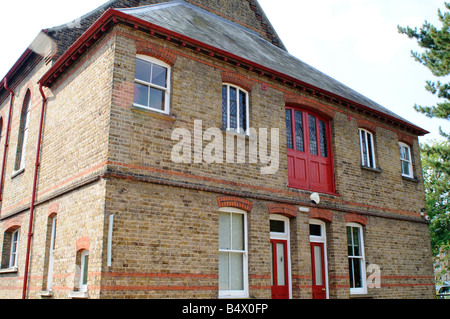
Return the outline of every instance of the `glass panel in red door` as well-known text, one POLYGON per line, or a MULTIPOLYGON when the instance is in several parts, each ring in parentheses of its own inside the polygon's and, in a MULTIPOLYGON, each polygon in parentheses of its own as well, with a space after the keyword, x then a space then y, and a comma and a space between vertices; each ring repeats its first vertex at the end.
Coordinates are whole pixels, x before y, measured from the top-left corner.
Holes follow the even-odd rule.
POLYGON ((326 299, 326 284, 325 277, 324 254, 324 243, 311 243, 311 252, 312 274, 312 281, 313 285, 312 287, 313 299, 326 299))
POLYGON ((272 299, 288 299, 289 297, 288 265, 287 254, 287 241, 283 240, 271 240, 271 265, 272 273, 271 271, 272 294, 272 299))

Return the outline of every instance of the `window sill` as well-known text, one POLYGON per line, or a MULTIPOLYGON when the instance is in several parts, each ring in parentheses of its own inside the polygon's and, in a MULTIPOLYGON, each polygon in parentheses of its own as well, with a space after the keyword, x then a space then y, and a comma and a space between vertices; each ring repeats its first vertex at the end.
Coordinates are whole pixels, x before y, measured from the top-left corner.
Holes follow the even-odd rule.
POLYGON ((53 292, 50 290, 48 291, 42 291, 38 292, 38 296, 39 295, 42 297, 51 297, 53 296, 53 292))
POLYGON ((380 168, 374 168, 366 166, 361 165, 361 169, 363 169, 369 171, 380 173, 382 172, 382 169, 380 168))
POLYGON ((11 179, 12 179, 22 174, 23 172, 24 174, 25 168, 22 168, 18 170, 13 172, 13 173, 11 177, 11 179))
POLYGON ((71 291, 73 292, 69 292, 69 298, 76 299, 88 299, 88 292, 86 291, 71 291))
POLYGON ((4 269, 0 269, 0 274, 7 273, 17 273, 18 271, 18 267, 16 266, 14 267, 12 267, 4 269))
POLYGON ((405 180, 418 183, 420 182, 420 179, 414 177, 410 177, 402 175, 402 179, 405 180))
POLYGON ((133 104, 131 110, 136 112, 141 113, 159 118, 172 121, 175 121, 175 116, 170 114, 163 111, 159 111, 159 110, 142 107, 138 105, 133 104))

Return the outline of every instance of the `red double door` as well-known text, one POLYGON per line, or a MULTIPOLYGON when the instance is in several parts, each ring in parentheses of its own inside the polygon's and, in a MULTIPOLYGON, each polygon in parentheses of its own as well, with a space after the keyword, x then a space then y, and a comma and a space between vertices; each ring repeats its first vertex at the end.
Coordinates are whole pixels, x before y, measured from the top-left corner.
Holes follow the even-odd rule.
POLYGON ((288 267, 288 263, 287 240, 278 240, 272 239, 271 242, 272 277, 271 275, 272 283, 272 299, 289 299, 289 284, 288 267))
POLYGON ((311 242, 311 252, 312 274, 312 287, 313 299, 326 299, 326 283, 324 255, 324 243, 311 242))

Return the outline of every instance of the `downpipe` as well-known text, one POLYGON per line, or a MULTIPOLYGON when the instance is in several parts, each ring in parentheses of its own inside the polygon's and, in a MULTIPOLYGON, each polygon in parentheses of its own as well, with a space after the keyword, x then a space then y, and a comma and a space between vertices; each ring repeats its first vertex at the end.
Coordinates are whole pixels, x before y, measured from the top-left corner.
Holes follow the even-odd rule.
POLYGON ((43 90, 43 85, 39 81, 39 90, 42 97, 42 103, 39 128, 37 145, 35 167, 34 171, 33 186, 30 208, 29 226, 28 231, 27 245, 25 265, 23 286, 22 299, 26 299, 27 291, 28 277, 30 257, 31 245, 31 241, 33 234, 34 211, 36 199, 36 195, 38 176, 40 161, 41 143, 43 128, 45 109, 47 98, 43 90))

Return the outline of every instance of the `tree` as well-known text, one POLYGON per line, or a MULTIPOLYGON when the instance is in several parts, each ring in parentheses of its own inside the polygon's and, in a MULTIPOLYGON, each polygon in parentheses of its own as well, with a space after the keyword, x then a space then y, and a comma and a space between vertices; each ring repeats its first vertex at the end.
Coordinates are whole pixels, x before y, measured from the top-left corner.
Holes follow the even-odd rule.
MULTIPOLYGON (((426 51, 422 53, 412 51, 412 55, 417 61, 425 66, 431 71, 434 76, 441 78, 450 74, 450 12, 442 13, 439 8, 438 13, 439 20, 443 24, 440 30, 426 21, 423 25, 421 29, 406 27, 406 28, 398 26, 399 33, 405 34, 410 38, 416 39, 419 46, 426 51)), ((439 81, 427 81, 425 86, 426 90, 444 100, 442 103, 438 103, 434 106, 421 106, 416 104, 414 107, 417 111, 422 113, 431 118, 435 117, 450 120, 450 84, 439 81)), ((440 128, 441 135, 450 140, 450 135, 440 128)), ((450 10, 450 3, 445 3, 446 10, 450 10)))
MULTIPOLYGON (((450 249, 450 205, 449 201, 450 187, 450 132, 444 132, 440 127, 440 134, 446 139, 442 142, 435 141, 430 144, 421 144, 422 161, 427 208, 430 219, 430 231, 433 254, 437 255, 440 247, 450 249)), ((425 50, 421 53, 411 51, 414 59, 425 66, 438 78, 444 78, 450 74, 450 12, 443 13, 439 8, 438 16, 442 26, 440 30, 426 21, 420 29, 407 27, 406 28, 398 26, 398 31, 412 39, 416 39, 419 46, 425 50)), ((439 81, 426 81, 426 90, 442 99, 443 103, 437 103, 433 106, 426 106, 414 105, 415 110, 422 113, 431 118, 439 118, 450 120, 450 84, 439 81)), ((450 10, 450 3, 445 3, 446 10, 450 10)))

